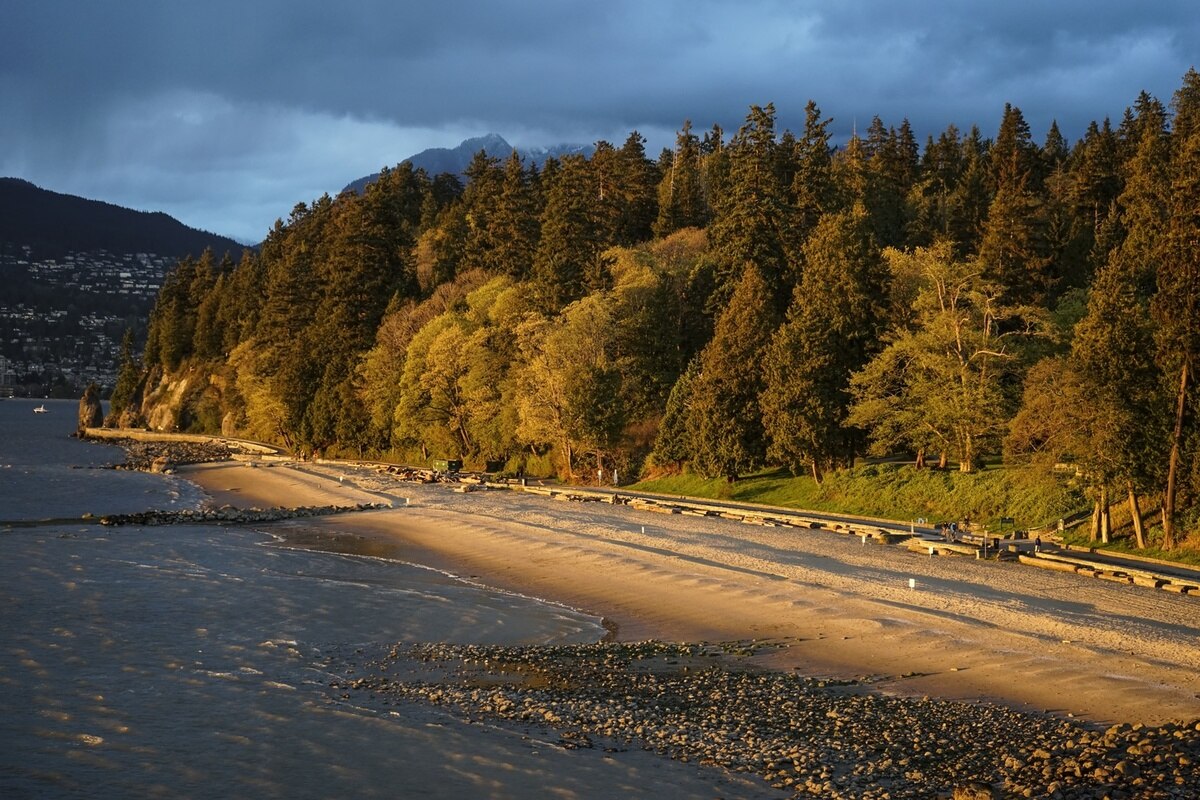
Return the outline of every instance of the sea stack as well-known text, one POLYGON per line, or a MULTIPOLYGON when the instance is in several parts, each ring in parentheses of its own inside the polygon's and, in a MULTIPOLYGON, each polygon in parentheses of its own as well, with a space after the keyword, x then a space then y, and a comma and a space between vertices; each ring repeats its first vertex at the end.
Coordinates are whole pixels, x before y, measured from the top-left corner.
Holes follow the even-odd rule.
POLYGON ((98 386, 94 383, 89 383, 79 403, 78 418, 78 426, 80 433, 87 428, 101 427, 103 421, 103 413, 98 386))

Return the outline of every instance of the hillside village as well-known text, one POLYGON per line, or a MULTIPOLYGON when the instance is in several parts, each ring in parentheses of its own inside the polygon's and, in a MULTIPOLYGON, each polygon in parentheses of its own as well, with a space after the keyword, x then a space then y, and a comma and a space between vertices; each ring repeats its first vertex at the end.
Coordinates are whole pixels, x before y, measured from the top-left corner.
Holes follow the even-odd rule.
POLYGON ((41 254, 28 245, 0 247, 0 270, 6 289, 0 297, 0 396, 76 396, 92 380, 106 389, 114 384, 121 339, 126 327, 141 328, 166 273, 178 258, 150 253, 115 253, 102 249, 58 255, 41 254))

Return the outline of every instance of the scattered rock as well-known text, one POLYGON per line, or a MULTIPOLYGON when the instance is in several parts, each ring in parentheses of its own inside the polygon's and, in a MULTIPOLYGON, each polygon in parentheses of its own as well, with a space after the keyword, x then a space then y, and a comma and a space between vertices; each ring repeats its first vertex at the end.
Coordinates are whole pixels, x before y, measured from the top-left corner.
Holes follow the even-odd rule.
POLYGON ((336 514, 390 508, 390 503, 366 503, 348 506, 319 506, 265 509, 237 509, 227 506, 217 509, 166 511, 153 510, 128 514, 107 515, 100 518, 100 524, 107 526, 133 525, 154 526, 178 524, 199 524, 210 523, 233 524, 258 524, 300 518, 306 518, 336 514))
POLYGON ((782 645, 753 642, 686 644, 605 642, 585 645, 508 647, 440 644, 393 644, 328 656, 328 672, 349 676, 329 683, 334 696, 360 703, 428 702, 467 720, 541 728, 564 749, 643 747, 680 761, 758 774, 767 784, 793 792, 796 797, 991 800, 1002 797, 1115 798, 1117 786, 1130 798, 1200 797, 1200 772, 1188 767, 1200 753, 1200 732, 1194 723, 1150 727, 1117 726, 1104 732, 1075 721, 1023 713, 991 704, 890 697, 870 692, 860 681, 825 681, 783 673, 749 671, 738 659, 760 647, 782 645))

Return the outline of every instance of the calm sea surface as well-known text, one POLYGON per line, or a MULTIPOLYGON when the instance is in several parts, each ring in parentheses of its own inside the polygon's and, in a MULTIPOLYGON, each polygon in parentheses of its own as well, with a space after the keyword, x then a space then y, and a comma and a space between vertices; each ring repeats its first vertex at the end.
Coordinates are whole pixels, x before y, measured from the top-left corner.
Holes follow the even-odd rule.
MULTIPOLYGON (((535 782, 547 765, 534 746, 509 732, 483 731, 419 707, 382 713, 346 705, 327 689, 327 656, 357 644, 396 641, 519 643, 595 641, 604 635, 597 620, 562 608, 465 584, 434 572, 394 561, 287 548, 262 531, 236 527, 194 526, 105 528, 80 519, 82 515, 197 506, 204 497, 194 486, 175 478, 93 468, 122 459, 119 450, 72 440, 76 403, 46 401, 51 413, 34 415, 34 401, 0 400, 0 798, 522 796, 495 774, 516 769, 535 782)), ((604 796, 606 789, 558 776, 551 783, 568 796, 604 796)))

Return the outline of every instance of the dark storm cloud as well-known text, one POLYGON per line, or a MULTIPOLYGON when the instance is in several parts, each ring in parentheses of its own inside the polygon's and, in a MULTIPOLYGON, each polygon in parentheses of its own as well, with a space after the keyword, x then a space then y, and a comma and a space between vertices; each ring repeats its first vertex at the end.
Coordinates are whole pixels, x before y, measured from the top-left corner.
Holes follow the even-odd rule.
POLYGON ((494 130, 520 145, 621 138, 635 127, 650 137, 652 154, 668 143, 683 120, 735 130, 750 104, 776 103, 781 127, 798 128, 810 97, 832 118, 839 137, 879 116, 891 126, 907 117, 921 137, 953 124, 993 135, 1006 101, 1021 107, 1038 138, 1054 118, 1069 138, 1080 136, 1089 120, 1119 116, 1143 88, 1166 101, 1197 56, 1200 27, 1191 2, 988 3, 915 1, 592 2, 444 0, 440 2, 269 0, 210 0, 202 4, 143 0, 13 2, 6 3, 0 37, 0 172, 24 176, 44 186, 145 208, 162 208, 192 224, 253 239, 293 206, 421 149, 494 130))

